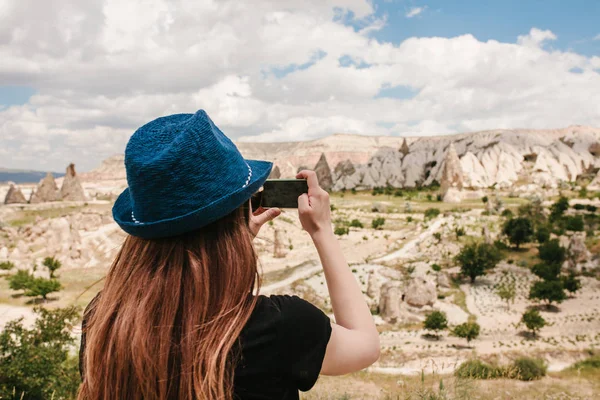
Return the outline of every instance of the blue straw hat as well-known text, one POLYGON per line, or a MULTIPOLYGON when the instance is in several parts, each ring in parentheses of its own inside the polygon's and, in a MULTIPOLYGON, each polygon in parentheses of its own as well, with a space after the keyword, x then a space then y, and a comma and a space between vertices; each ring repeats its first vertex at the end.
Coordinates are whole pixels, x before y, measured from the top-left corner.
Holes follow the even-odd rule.
POLYGON ((114 218, 121 228, 129 234, 147 239, 151 239, 178 235, 201 228, 227 215, 243 204, 261 187, 271 171, 272 163, 264 161, 245 160, 231 140, 214 124, 205 111, 200 110, 194 114, 177 114, 156 119, 138 129, 129 140, 125 152, 125 163, 128 187, 117 199, 112 209, 114 218))

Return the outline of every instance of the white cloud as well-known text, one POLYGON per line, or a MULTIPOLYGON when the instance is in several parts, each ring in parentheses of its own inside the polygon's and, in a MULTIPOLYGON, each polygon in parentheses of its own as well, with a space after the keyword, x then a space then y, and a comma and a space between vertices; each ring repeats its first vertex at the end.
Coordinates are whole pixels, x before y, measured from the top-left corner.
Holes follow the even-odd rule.
POLYGON ((424 7, 412 7, 405 15, 406 18, 412 18, 422 13, 426 8, 426 6, 422 6, 424 7))
POLYGON ((594 40, 600 40, 600 34, 596 35, 593 39, 594 40))
POLYGON ((515 43, 481 42, 470 34, 451 38, 410 38, 397 45, 376 40, 369 35, 386 21, 375 18, 370 0, 287 0, 284 7, 276 0, 259 0, 251 2, 182 0, 176 4, 166 0, 155 0, 150 7, 142 0, 98 0, 93 2, 6 0, 0 10, 0 84, 31 85, 38 91, 27 104, 0 109, 0 166, 62 170, 68 161, 76 162, 80 170, 92 169, 105 157, 122 152, 129 136, 142 124, 158 116, 205 109, 222 130, 233 138, 264 141, 305 140, 337 132, 372 134, 414 134, 425 135, 494 128, 554 128, 574 124, 600 125, 600 73, 600 58, 544 48, 545 41, 557 38, 552 32, 534 28, 515 43), (408 86, 417 94, 411 99, 375 98, 381 87, 408 86), (349 10, 359 19, 360 30, 344 25, 338 17, 350 18, 349 10), (344 67, 338 59, 343 56, 355 62, 344 67), (282 78, 273 69, 288 72, 282 78), (569 72, 580 67, 582 74, 569 72))

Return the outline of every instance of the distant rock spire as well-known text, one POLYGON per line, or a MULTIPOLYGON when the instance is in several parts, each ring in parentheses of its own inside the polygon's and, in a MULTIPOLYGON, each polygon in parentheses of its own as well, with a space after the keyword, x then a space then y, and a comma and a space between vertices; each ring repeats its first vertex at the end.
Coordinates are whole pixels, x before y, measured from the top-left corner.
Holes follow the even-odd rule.
POLYGON ((20 188, 11 183, 9 189, 5 198, 4 204, 8 204, 27 203, 27 201, 20 188))
POLYGON ((330 167, 329 166, 326 157, 324 153, 322 153, 321 156, 314 169, 319 181, 319 185, 326 190, 330 190, 333 186, 333 179, 330 167))
POLYGON ((48 172, 45 178, 41 180, 36 189, 32 194, 30 199, 30 203, 38 203, 56 201, 61 199, 61 195, 52 173, 48 172))
POLYGON ((451 143, 445 156, 441 180, 441 193, 445 195, 450 188, 461 190, 463 189, 463 173, 459 158, 453 143, 451 143))
POLYGON ((281 173, 279 168, 276 164, 271 171, 268 177, 268 179, 280 179, 281 177, 281 173))
POLYGON ((75 170, 75 165, 72 163, 67 167, 66 172, 60 192, 63 200, 74 201, 82 201, 87 200, 78 177, 77 176, 75 170))
POLYGON ((399 152, 400 152, 405 156, 410 152, 409 147, 407 143, 406 138, 404 138, 403 142, 399 150, 399 152))

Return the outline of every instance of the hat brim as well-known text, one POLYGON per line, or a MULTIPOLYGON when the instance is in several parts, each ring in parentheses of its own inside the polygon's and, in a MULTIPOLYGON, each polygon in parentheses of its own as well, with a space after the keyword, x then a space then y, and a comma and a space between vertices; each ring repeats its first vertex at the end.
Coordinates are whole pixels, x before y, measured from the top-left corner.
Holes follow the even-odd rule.
POLYGON ((245 160, 252 169, 252 176, 249 183, 242 188, 228 193, 211 203, 186 214, 172 218, 149 222, 133 220, 131 197, 128 188, 123 191, 117 199, 112 209, 114 221, 128 234, 146 239, 153 239, 178 235, 201 228, 229 214, 239 207, 258 191, 270 174, 273 163, 259 160, 245 160))

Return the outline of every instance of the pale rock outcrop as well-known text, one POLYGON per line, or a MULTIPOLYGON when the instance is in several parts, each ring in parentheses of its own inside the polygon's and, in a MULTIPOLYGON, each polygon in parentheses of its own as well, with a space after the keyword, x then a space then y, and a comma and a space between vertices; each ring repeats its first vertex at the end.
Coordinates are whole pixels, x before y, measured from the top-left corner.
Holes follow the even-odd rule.
POLYGON ((405 178, 402 173, 402 160, 399 156, 398 152, 391 148, 382 148, 373 155, 367 164, 361 184, 368 188, 379 186, 385 186, 389 185, 393 187, 401 187, 405 178))
POLYGON ((272 169, 268 177, 268 179, 280 179, 281 177, 281 173, 279 168, 276 164, 272 169))
POLYGON ((6 246, 2 246, 4 247, 0 248, 0 261, 4 261, 7 260, 9 253, 8 249, 6 246))
POLYGON ((403 289, 402 282, 392 280, 383 284, 380 290, 379 311, 380 316, 386 321, 392 323, 396 323, 400 321, 402 315, 401 308, 403 289))
POLYGON ((463 173, 460 161, 453 143, 451 143, 446 154, 442 170, 442 175, 440 185, 441 194, 445 194, 449 188, 455 188, 459 190, 463 190, 463 173))
POLYGON ((66 169, 66 174, 64 178, 60 192, 61 196, 63 200, 72 201, 85 201, 86 197, 78 177, 75 170, 75 166, 72 162, 66 169))
POLYGON ((334 170, 334 174, 333 179, 335 183, 333 189, 337 191, 344 189, 349 189, 358 187, 360 185, 362 178, 361 174, 356 172, 357 170, 349 159, 341 161, 337 164, 334 170))
POLYGON ((483 166, 478 158, 472 152, 467 151, 460 159, 461 170, 463 171, 463 183, 465 187, 481 188, 490 186, 489 184, 488 177, 483 166))
POLYGON ((399 152, 403 154, 403 156, 405 156, 410 152, 409 147, 407 143, 406 138, 404 138, 401 146, 399 150, 399 152))
POLYGON ((57 201, 61 199, 61 195, 52 173, 48 172, 45 178, 41 180, 36 189, 32 194, 30 200, 31 204, 37 203, 57 201))
POLYGON ((437 283, 438 287, 446 288, 450 288, 451 286, 451 282, 449 277, 447 274, 443 272, 439 272, 437 275, 437 283))
POLYGON ((326 190, 330 190, 333 186, 333 178, 325 153, 322 153, 314 169, 321 187, 326 190))
POLYGON ((416 307, 422 307, 426 305, 432 306, 437 299, 437 293, 435 284, 428 280, 416 277, 410 281, 406 290, 405 301, 410 305, 416 307))
POLYGON ((450 203, 461 203, 461 202, 463 198, 463 194, 459 189, 451 187, 447 189, 445 194, 443 196, 443 202, 450 203))
POLYGON ((19 187, 14 185, 15 184, 10 184, 10 186, 5 198, 4 203, 5 204, 12 204, 27 203, 27 201, 25 197, 19 187))
POLYGON ((482 228, 482 235, 486 244, 492 244, 494 243, 494 239, 492 237, 490 230, 487 225, 484 225, 482 228))
POLYGON ((571 269, 580 270, 580 265, 586 263, 591 260, 592 254, 587 248, 585 244, 585 233, 576 233, 571 236, 567 249, 569 257, 568 256, 569 266, 571 269))
POLYGON ((378 275, 375 271, 371 271, 368 276, 367 289, 367 295, 372 298, 377 300, 380 296, 381 292, 381 284, 380 279, 378 275))
POLYGON ((283 248, 283 244, 281 238, 281 230, 275 227, 274 232, 274 245, 273 256, 276 258, 281 258, 285 257, 285 252, 283 248))

